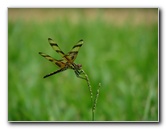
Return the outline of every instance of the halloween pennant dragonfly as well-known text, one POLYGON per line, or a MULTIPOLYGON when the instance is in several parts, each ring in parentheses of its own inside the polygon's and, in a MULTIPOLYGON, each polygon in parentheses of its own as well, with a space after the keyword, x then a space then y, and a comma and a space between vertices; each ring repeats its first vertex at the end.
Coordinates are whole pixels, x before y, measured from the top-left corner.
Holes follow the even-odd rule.
POLYGON ((64 71, 68 69, 73 69, 77 77, 82 78, 80 79, 85 79, 86 81, 86 78, 80 76, 81 72, 82 65, 80 64, 75 64, 74 61, 76 59, 78 52, 80 48, 83 44, 83 40, 78 41, 78 43, 77 44, 73 46, 72 50, 66 54, 62 51, 56 42, 55 42, 50 38, 48 38, 48 41, 51 46, 57 53, 61 55, 62 59, 61 60, 57 60, 50 56, 41 52, 39 52, 39 54, 48 60, 52 62, 57 65, 57 66, 61 68, 59 69, 58 70, 44 76, 44 78, 51 76, 60 72, 64 71))

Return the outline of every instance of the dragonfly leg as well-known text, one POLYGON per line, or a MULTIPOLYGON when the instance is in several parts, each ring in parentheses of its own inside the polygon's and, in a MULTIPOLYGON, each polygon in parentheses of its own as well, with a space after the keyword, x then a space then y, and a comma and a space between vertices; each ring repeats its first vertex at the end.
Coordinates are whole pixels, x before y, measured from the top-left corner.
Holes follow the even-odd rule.
POLYGON ((80 72, 79 72, 75 70, 74 70, 77 77, 83 79, 85 79, 87 82, 87 79, 83 77, 80 76, 80 72))

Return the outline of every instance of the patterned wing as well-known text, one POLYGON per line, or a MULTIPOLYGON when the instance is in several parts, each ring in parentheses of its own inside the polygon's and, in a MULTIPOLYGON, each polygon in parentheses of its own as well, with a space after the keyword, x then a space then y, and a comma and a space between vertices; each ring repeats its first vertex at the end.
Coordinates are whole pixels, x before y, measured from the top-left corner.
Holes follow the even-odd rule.
POLYGON ((83 44, 83 40, 80 40, 80 42, 79 40, 77 44, 73 46, 72 50, 67 54, 67 59, 71 60, 70 61, 70 62, 74 62, 75 58, 76 59, 78 52, 80 48, 83 44))
POLYGON ((50 38, 48 38, 49 43, 55 51, 61 55, 63 58, 65 55, 63 51, 62 51, 56 42, 55 42, 50 38))
POLYGON ((65 62, 64 60, 57 60, 48 55, 41 52, 39 52, 39 54, 48 60, 52 62, 58 66, 58 67, 63 68, 64 68, 66 63, 65 62))

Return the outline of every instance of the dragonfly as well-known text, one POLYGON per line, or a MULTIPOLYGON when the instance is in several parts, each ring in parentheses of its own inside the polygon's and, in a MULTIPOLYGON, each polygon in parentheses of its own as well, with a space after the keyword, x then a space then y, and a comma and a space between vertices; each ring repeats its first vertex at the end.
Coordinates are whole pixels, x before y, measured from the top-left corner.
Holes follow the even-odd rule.
POLYGON ((75 64, 74 62, 78 54, 78 52, 80 48, 83 44, 83 40, 82 39, 77 42, 77 44, 72 47, 71 51, 66 54, 62 51, 58 45, 53 39, 49 38, 48 37, 48 41, 50 45, 62 58, 63 59, 58 60, 42 52, 39 52, 40 55, 51 62, 58 66, 60 69, 57 70, 44 76, 43 78, 45 78, 53 75, 59 73, 68 69, 70 69, 74 70, 75 73, 77 77, 82 78, 80 79, 85 79, 86 81, 86 78, 85 78, 81 76, 80 76, 82 72, 82 65, 80 64, 75 64))

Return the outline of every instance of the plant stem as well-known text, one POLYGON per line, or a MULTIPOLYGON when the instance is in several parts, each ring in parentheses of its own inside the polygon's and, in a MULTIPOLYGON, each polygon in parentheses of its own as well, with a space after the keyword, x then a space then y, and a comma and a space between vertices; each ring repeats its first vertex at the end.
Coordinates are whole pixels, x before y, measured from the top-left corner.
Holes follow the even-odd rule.
POLYGON ((93 122, 94 120, 94 116, 96 107, 97 101, 99 94, 99 88, 101 87, 101 83, 100 82, 96 93, 96 95, 94 100, 93 109, 93 122))
POLYGON ((84 71, 83 69, 81 70, 85 77, 87 82, 90 93, 91 102, 92 110, 92 121, 94 121, 94 117, 93 104, 93 95, 92 90, 88 76, 84 71))
POLYGON ((92 90, 88 76, 84 71, 83 69, 81 70, 85 77, 85 79, 87 82, 89 88, 91 101, 92 111, 92 121, 94 121, 95 116, 95 112, 97 101, 99 94, 99 88, 101 87, 101 83, 100 82, 96 93, 96 95, 93 103, 93 94, 92 90))

